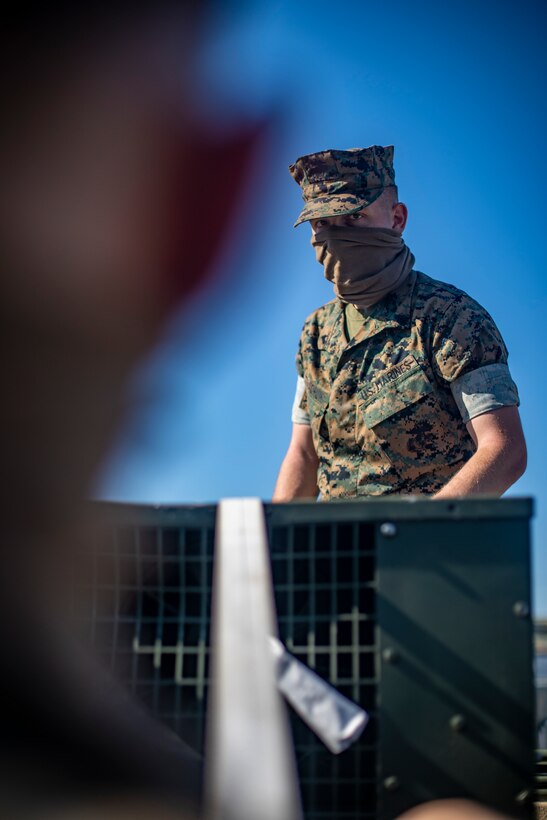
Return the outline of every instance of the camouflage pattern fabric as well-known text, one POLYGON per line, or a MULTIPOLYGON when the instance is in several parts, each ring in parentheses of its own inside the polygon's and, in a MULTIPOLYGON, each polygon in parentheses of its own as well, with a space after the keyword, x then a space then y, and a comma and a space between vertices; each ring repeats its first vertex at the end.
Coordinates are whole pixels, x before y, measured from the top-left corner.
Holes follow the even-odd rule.
POLYGON ((309 413, 315 449, 319 458, 318 487, 323 499, 390 494, 432 494, 439 490, 475 452, 474 444, 465 427, 449 386, 454 380, 488 364, 507 363, 507 349, 489 313, 462 291, 413 270, 402 286, 373 307, 358 333, 348 342, 344 332, 344 307, 337 299, 316 310, 305 322, 297 356, 297 370, 306 383, 300 407, 309 413))
POLYGON ((394 146, 374 146, 344 150, 330 149, 301 157, 289 167, 289 171, 302 190, 302 196, 306 204, 295 223, 295 227, 304 221, 356 212, 369 205, 377 199, 386 188, 395 185, 395 174, 393 166, 394 146))

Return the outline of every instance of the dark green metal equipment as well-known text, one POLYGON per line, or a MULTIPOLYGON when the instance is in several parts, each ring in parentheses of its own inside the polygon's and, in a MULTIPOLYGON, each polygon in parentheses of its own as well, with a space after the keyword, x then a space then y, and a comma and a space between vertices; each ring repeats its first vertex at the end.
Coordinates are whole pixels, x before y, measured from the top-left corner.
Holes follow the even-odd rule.
MULTIPOLYGON (((531 816, 535 760, 529 527, 532 505, 528 499, 444 501, 383 500, 265 505, 280 634, 290 651, 370 712, 371 720, 358 743, 339 756, 331 755, 295 715, 292 722, 305 813, 308 820, 391 819, 418 803, 443 797, 469 797, 517 817, 531 816)), ((197 747, 202 749, 208 673, 210 599, 214 543, 215 507, 159 508, 96 503, 100 525, 94 549, 81 557, 76 577, 73 613, 85 636, 124 683, 164 721, 197 747)))

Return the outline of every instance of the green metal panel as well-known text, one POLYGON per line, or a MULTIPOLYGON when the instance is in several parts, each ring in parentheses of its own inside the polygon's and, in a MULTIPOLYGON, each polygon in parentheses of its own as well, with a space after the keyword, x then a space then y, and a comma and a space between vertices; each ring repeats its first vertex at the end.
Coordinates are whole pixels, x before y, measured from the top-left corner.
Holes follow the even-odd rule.
POLYGON ((177 508, 105 503, 93 505, 97 531, 94 541, 76 561, 72 615, 80 634, 93 646, 103 662, 161 721, 180 734, 196 749, 202 749, 203 741, 209 659, 210 606, 214 542, 215 506, 177 508))
POLYGON ((306 820, 358 820, 377 817, 377 727, 376 723, 377 665, 375 534, 375 525, 356 520, 339 523, 309 523, 318 507, 305 505, 307 524, 301 519, 299 505, 288 508, 268 507, 272 564, 280 636, 293 654, 316 671, 346 695, 362 705, 370 713, 370 722, 362 738, 339 756, 333 756, 296 715, 292 715, 293 734, 306 820), (295 512, 295 523, 290 522, 295 512))
POLYGON ((273 526, 285 524, 310 523, 336 523, 361 521, 366 522, 382 522, 392 520, 417 520, 422 521, 445 520, 459 521, 464 520, 487 519, 496 520, 515 519, 522 520, 524 528, 533 513, 533 501, 528 498, 495 499, 484 497, 471 498, 459 500, 435 500, 416 496, 398 497, 385 497, 378 498, 333 500, 326 503, 318 503, 314 501, 296 502, 281 504, 265 504, 265 510, 273 526))
POLYGON ((442 797, 468 796, 510 814, 528 815, 534 771, 534 724, 530 604, 528 531, 525 519, 496 517, 499 506, 492 503, 481 518, 438 521, 389 521, 378 529, 378 620, 380 627, 381 675, 380 688, 380 752, 382 767, 381 817, 392 818, 419 802, 442 797))

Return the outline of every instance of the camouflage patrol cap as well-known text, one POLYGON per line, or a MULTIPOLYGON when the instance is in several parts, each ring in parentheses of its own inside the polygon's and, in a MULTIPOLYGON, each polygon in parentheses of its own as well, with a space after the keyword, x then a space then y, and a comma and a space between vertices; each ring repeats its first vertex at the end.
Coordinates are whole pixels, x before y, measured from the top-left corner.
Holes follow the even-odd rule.
POLYGON ((367 148, 357 148, 345 150, 330 149, 298 158, 295 163, 289 166, 290 173, 301 188, 305 205, 296 222, 295 227, 304 221, 354 212, 366 207, 376 200, 386 188, 394 185, 395 173, 393 167, 394 146, 380 146, 374 145, 367 148))

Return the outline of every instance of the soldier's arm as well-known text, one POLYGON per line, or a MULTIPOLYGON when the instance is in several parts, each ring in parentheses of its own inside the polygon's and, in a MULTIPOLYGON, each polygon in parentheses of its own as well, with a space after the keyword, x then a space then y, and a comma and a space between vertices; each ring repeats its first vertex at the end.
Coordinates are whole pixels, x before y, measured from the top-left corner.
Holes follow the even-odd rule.
POLYGON ((318 459, 313 442, 311 429, 310 425, 294 423, 292 435, 288 450, 282 463, 273 496, 273 502, 284 502, 299 498, 316 498, 318 493, 317 482, 318 459))
POLYGON ((442 489, 434 497, 443 498, 481 494, 501 495, 523 474, 526 467, 527 451, 517 406, 508 406, 476 416, 469 421, 466 426, 477 447, 476 452, 442 489))

